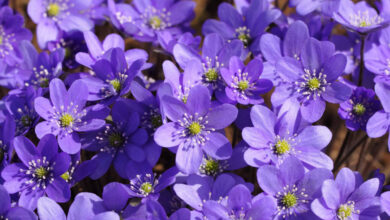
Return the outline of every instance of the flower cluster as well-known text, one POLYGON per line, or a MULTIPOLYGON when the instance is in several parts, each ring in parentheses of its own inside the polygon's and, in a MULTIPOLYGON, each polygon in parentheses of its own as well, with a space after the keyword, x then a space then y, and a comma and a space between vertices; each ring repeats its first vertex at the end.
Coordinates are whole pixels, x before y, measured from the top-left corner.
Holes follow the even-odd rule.
POLYGON ((19 14, 13 1, 0 0, 0 86, 5 87, 0 92, 0 219, 15 220, 100 220, 269 220, 300 219, 321 220, 390 219, 390 188, 385 175, 372 169, 387 163, 382 160, 380 146, 383 141, 390 151, 390 141, 381 137, 390 132, 390 10, 390 0, 383 0, 372 5, 363 1, 355 3, 350 0, 237 0, 224 2, 188 0, 29 0, 25 16, 19 14), (26 28, 34 22, 37 28, 26 28))

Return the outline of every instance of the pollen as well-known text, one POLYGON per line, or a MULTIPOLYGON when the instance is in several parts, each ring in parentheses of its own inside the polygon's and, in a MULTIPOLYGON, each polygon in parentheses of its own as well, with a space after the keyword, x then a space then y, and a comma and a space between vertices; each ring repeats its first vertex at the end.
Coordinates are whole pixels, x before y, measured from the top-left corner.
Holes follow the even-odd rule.
POLYGON ((364 114, 366 110, 365 106, 359 103, 353 106, 353 112, 358 115, 362 115, 364 114))
POLYGON ((278 140, 275 146, 275 153, 279 155, 282 155, 286 153, 290 150, 290 146, 288 142, 285 140, 278 140))
POLYGON ((249 82, 245 80, 242 80, 238 82, 238 86, 239 90, 244 91, 248 89, 249 87, 249 82))
POLYGON ((245 44, 243 45, 247 45, 249 43, 250 37, 248 34, 242 33, 238 35, 238 39, 242 42, 245 44))
POLYGON ((4 44, 3 43, 3 36, 0 35, 0 45, 4 44))
POLYGON ((217 174, 220 170, 220 166, 219 162, 211 158, 206 160, 204 165, 202 165, 202 170, 204 170, 204 173, 208 175, 213 175, 217 174))
POLYGON ((35 171, 34 170, 36 176, 40 179, 44 179, 46 176, 48 172, 47 171, 44 167, 38 167, 40 168, 36 168, 35 171))
POLYGON ((149 22, 150 26, 154 29, 158 29, 161 28, 163 21, 158 16, 154 16, 150 18, 149 22))
POLYGON ((115 80, 111 80, 110 83, 112 85, 116 92, 119 92, 120 91, 122 86, 121 85, 120 81, 117 79, 113 79, 115 80))
POLYGON ((51 3, 47 8, 47 13, 50 17, 54 17, 58 15, 60 11, 60 7, 59 5, 55 3, 51 3))
POLYGON ((152 184, 149 182, 144 182, 141 186, 140 188, 142 192, 146 195, 147 195, 152 192, 153 188, 152 184))
POLYGON ((209 81, 216 81, 218 78, 218 71, 217 73, 216 69, 212 68, 208 70, 205 74, 206 79, 209 81))
POLYGON ((151 123, 153 127, 153 128, 157 128, 161 126, 162 124, 162 120, 161 115, 154 115, 156 116, 152 116, 151 119, 151 123))
POLYGON ((342 220, 346 219, 351 216, 353 211, 353 207, 349 206, 351 205, 345 205, 345 204, 340 206, 337 212, 338 217, 342 220))
POLYGON ((49 86, 49 79, 44 77, 39 79, 39 84, 41 88, 48 88, 49 86))
POLYGON ((67 127, 71 125, 74 121, 73 117, 71 117, 73 116, 67 113, 65 113, 65 115, 64 113, 60 119, 60 123, 62 127, 67 127))
POLYGON ((193 122, 189 125, 188 129, 191 135, 196 135, 200 133, 202 129, 199 123, 197 122, 193 122))
POLYGON ((67 172, 63 173, 61 176, 61 178, 65 180, 65 181, 69 181, 70 177, 68 170, 67 172))
POLYGON ((318 78, 314 77, 315 78, 310 78, 312 79, 308 80, 307 85, 308 86, 310 90, 315 90, 319 89, 320 85, 320 82, 318 78))
POLYGON ((32 122, 32 119, 27 115, 23 115, 20 120, 20 122, 21 122, 23 126, 30 126, 32 122))
POLYGON ((290 208, 296 205, 297 203, 297 197, 292 193, 288 193, 282 198, 282 202, 283 204, 286 208, 290 208))
POLYGON ((110 135, 109 135, 108 139, 111 146, 115 147, 119 147, 123 145, 125 141, 123 137, 120 133, 116 132, 115 132, 110 135))

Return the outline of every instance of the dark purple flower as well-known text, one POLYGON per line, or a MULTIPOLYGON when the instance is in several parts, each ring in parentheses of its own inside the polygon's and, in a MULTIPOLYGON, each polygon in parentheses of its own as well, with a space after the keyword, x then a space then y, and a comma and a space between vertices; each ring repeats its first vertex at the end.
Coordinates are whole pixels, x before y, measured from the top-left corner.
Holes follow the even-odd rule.
POLYGON ((352 131, 361 130, 359 129, 365 130, 368 119, 377 111, 381 108, 380 102, 375 98, 375 94, 374 90, 366 89, 363 87, 356 87, 351 95, 350 99, 340 104, 340 107, 338 111, 340 117, 346 121, 346 127, 352 131))
POLYGON ((342 168, 338 174, 335 180, 331 179, 324 181, 321 188, 321 197, 314 200, 311 205, 312 211, 320 218, 325 220, 336 219, 376 219, 382 211, 381 209, 379 197, 376 196, 379 188, 379 180, 375 178, 363 182, 361 176, 353 172, 347 168, 342 168))
POLYGON ((286 83, 278 86, 273 94, 272 101, 275 105, 280 106, 283 102, 289 98, 297 99, 300 103, 300 111, 304 119, 310 122, 314 122, 320 119, 325 109, 326 101, 333 103, 340 103, 347 100, 350 96, 352 91, 349 87, 337 80, 344 71, 346 64, 346 59, 344 55, 335 53, 334 45, 330 42, 326 41, 319 41, 313 38, 309 38, 304 44, 299 57, 293 58, 289 57, 285 57, 279 60, 276 65, 276 70, 280 76, 284 79, 286 83))
POLYGON ((37 147, 35 147, 31 141, 25 137, 21 136, 15 138, 13 142, 16 153, 21 161, 21 163, 13 163, 4 168, 1 174, 5 181, 4 186, 9 193, 20 193, 18 205, 32 210, 36 208, 38 199, 46 194, 49 197, 58 202, 67 202, 71 197, 69 185, 60 176, 67 171, 70 161, 70 157, 65 153, 58 153, 58 145, 54 136, 49 134, 42 138, 37 147))
POLYGON ((65 152, 72 154, 74 154, 80 151, 81 145, 78 132, 85 132, 101 129, 105 124, 104 120, 108 114, 108 110, 106 107, 99 105, 85 107, 88 94, 88 89, 86 85, 79 80, 74 82, 71 86, 68 91, 62 81, 58 79, 53 79, 50 83, 50 100, 43 97, 36 98, 34 106, 36 111, 45 121, 41 122, 35 127, 35 131, 38 138, 42 138, 45 134, 52 134, 58 137, 58 142, 61 149, 65 152))
POLYGON ((366 34, 377 30, 387 26, 390 21, 390 16, 386 13, 377 14, 377 11, 364 1, 359 2, 355 3, 350 0, 340 0, 340 5, 337 11, 333 15, 333 19, 334 19, 345 27, 350 30, 355 31, 361 34, 366 34))
POLYGON ((10 7, 6 6, 0 8, 0 59, 2 59, 9 65, 14 65, 22 61, 19 56, 18 46, 21 40, 26 40, 30 41, 32 39, 32 35, 30 31, 23 27, 24 23, 24 18, 20 14, 14 13, 10 7))
MULTIPOLYGON (((96 162, 97 166, 95 170, 91 175, 91 179, 97 179, 104 175, 112 164, 113 164, 118 174, 123 178, 127 178, 127 170, 126 165, 130 160, 144 166, 148 164, 148 153, 144 147, 149 137, 147 132, 144 128, 139 128, 140 122, 140 117, 136 112, 132 112, 125 100, 121 101, 117 101, 113 106, 111 114, 112 121, 110 121, 102 128, 98 130, 81 134, 81 141, 83 149, 90 151, 95 151, 99 153, 92 159, 96 162)), ((154 164, 150 164, 152 167, 154 164)))
POLYGON ((94 25, 92 21, 86 16, 85 11, 90 8, 92 1, 84 2, 86 1, 68 0, 33 0, 29 2, 27 10, 30 17, 37 25, 37 37, 38 43, 41 48, 46 48, 48 42, 57 40, 59 38, 61 30, 67 32, 76 30, 83 31, 87 31, 92 29, 94 25))
POLYGON ((16 125, 16 136, 22 135, 33 129, 36 124, 37 124, 40 117, 35 111, 34 106, 34 100, 40 93, 31 87, 26 88, 21 90, 15 90, 11 91, 9 95, 5 100, 5 104, 9 113, 14 120, 16 125))
MULTIPOLYGON (((10 117, 7 117, 5 120, 0 123, 0 172, 2 171, 4 167, 11 163, 11 161, 13 153, 13 146, 12 141, 15 135, 15 124, 14 120, 10 117)), ((2 183, 2 180, 0 176, 0 183, 2 183)))
POLYGON ((203 152, 216 159, 226 159, 230 157, 232 152, 232 148, 230 143, 227 138, 218 131, 225 128, 234 121, 237 115, 237 109, 232 105, 228 104, 224 104, 211 108, 211 98, 208 89, 200 85, 191 89, 185 103, 171 96, 164 96, 162 104, 166 115, 172 122, 168 122, 157 129, 154 136, 156 143, 163 147, 178 147, 176 158, 176 164, 180 171, 187 173, 196 173, 202 161, 203 152))
POLYGON ((5 188, 1 185, 0 186, 0 218, 3 219, 8 219, 10 220, 15 219, 32 220, 36 220, 38 219, 34 213, 26 208, 14 206, 13 208, 11 205, 11 200, 10 196, 5 188))
POLYGON ((129 92, 131 83, 136 75, 141 71, 141 69, 145 62, 145 60, 141 59, 133 60, 135 61, 128 64, 126 60, 126 54, 122 49, 118 48, 113 48, 107 52, 107 59, 101 59, 96 62, 92 67, 94 74, 93 76, 87 76, 81 79, 85 84, 88 88, 89 93, 87 97, 88 101, 95 101, 104 99, 110 105, 113 101, 129 92))
POLYGON ((249 47, 250 51, 257 55, 260 52, 259 43, 261 35, 262 35, 267 27, 273 22, 280 17, 281 13, 279 9, 270 8, 270 3, 266 0, 252 0, 247 10, 243 11, 241 15, 231 4, 225 3, 219 4, 218 13, 220 21, 214 19, 210 19, 205 22, 202 29, 203 34, 205 35, 213 33, 217 33, 223 37, 227 41, 235 39, 241 40, 245 46, 249 47))
POLYGON ((277 209, 272 214, 273 219, 316 219, 310 208, 310 204, 314 199, 318 197, 322 184, 325 180, 333 178, 333 175, 330 170, 320 168, 314 169, 306 173, 302 164, 296 159, 292 157, 285 160, 279 169, 270 165, 263 166, 258 169, 257 178, 260 186, 266 194, 272 196, 277 205, 277 209))
POLYGON ((262 60, 258 59, 254 59, 249 62, 247 66, 244 65, 243 61, 236 57, 231 57, 229 64, 229 68, 221 68, 221 74, 226 84, 225 92, 228 98, 235 102, 245 105, 252 104, 258 104, 263 103, 263 99, 260 95, 266 93, 272 89, 273 85, 271 81, 267 79, 260 79, 263 68, 262 60))

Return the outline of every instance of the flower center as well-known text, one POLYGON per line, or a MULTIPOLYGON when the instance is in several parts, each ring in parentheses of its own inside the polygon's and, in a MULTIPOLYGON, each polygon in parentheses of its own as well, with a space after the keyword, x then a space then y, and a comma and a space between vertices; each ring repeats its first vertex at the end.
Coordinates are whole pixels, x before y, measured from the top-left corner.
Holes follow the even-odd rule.
POLYGON ((218 77, 218 71, 217 73, 216 69, 212 68, 213 69, 209 69, 205 74, 206 79, 209 81, 217 81, 218 77))
POLYGON ((41 88, 48 88, 49 86, 49 79, 45 77, 41 77, 43 78, 39 78, 39 84, 41 88))
POLYGON ((110 83, 112 85, 116 92, 119 92, 121 89, 121 84, 119 80, 117 79, 113 79, 115 80, 111 80, 110 83))
POLYGON ((290 150, 290 146, 288 142, 285 140, 278 140, 275 146, 275 153, 279 155, 282 155, 286 153, 290 150))
POLYGON ((153 128, 157 128, 161 126, 162 124, 162 120, 161 115, 155 115, 151 117, 151 123, 153 127, 153 128))
POLYGON ((151 183, 149 182, 144 182, 141 186, 140 188, 142 192, 146 195, 148 195, 153 189, 153 187, 151 183))
POLYGON ((192 122, 188 128, 189 131, 191 135, 196 135, 200 133, 202 129, 199 123, 197 122, 192 122))
POLYGON ((51 3, 51 5, 50 3, 47 9, 47 13, 50 17, 54 17, 58 15, 60 11, 60 7, 59 5, 55 3, 51 3))
POLYGON ((3 44, 3 36, 0 35, 0 45, 3 44))
POLYGON ((184 102, 182 103, 187 103, 187 99, 188 97, 187 96, 183 96, 181 100, 184 102))
POLYGON ((60 119, 60 123, 62 127, 66 127, 70 126, 73 122, 74 120, 72 116, 73 115, 71 115, 67 113, 65 113, 60 119))
POLYGON ((41 166, 42 167, 36 168, 34 172, 37 177, 37 178, 42 179, 46 178, 47 173, 48 173, 46 169, 45 168, 41 166))
POLYGON ((119 147, 123 146, 123 145, 125 141, 123 137, 120 133, 116 132, 115 132, 111 134, 108 138, 110 145, 114 147, 119 147))
POLYGON ((356 104, 353 108, 354 113, 358 115, 363 115, 365 113, 366 109, 363 104, 357 103, 359 104, 356 104))
POLYGON ((308 80, 307 84, 310 90, 317 90, 320 86, 320 82, 318 78, 314 77, 315 78, 310 78, 312 79, 308 80))
POLYGON ((351 216, 352 213, 354 208, 353 207, 352 205, 350 205, 344 204, 340 206, 337 212, 337 216, 338 214, 339 219, 343 220, 351 216))
POLYGON ((292 193, 288 193, 282 198, 282 202, 283 204, 286 208, 290 208, 296 205, 297 203, 297 197, 292 193))
POLYGON ((150 18, 149 22, 150 26, 154 29, 158 29, 161 28, 163 21, 158 16, 154 16, 150 18))
POLYGON ((65 180, 65 181, 69 181, 70 177, 68 170, 67 172, 63 173, 61 176, 61 178, 65 180))
POLYGON ((249 88, 249 82, 245 80, 242 80, 238 82, 238 86, 239 90, 244 91, 249 88))
POLYGON ((201 165, 201 169, 205 174, 214 176, 220 172, 220 165, 218 161, 211 158, 210 159, 206 159, 205 163, 201 165))
POLYGON ((23 126, 30 126, 32 122, 31 118, 27 115, 23 115, 20 120, 23 126))
POLYGON ((242 33, 238 35, 238 39, 244 43, 244 45, 248 45, 250 38, 250 36, 248 34, 242 33))

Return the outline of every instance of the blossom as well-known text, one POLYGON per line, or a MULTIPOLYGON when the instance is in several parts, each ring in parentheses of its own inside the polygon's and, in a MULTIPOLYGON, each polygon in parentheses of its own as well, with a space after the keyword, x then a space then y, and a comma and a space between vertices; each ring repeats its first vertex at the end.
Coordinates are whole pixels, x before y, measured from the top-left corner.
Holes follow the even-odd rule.
POLYGON ((23 61, 19 56, 18 46, 21 40, 26 40, 31 41, 32 35, 30 31, 23 27, 24 19, 20 14, 14 13, 10 7, 6 6, 0 8, 0 59, 4 60, 8 65, 15 65, 23 61))
POLYGON ((375 99, 375 92, 372 90, 366 89, 363 87, 356 87, 351 95, 350 99, 340 104, 340 107, 338 111, 339 114, 342 119, 346 120, 346 127, 351 130, 355 131, 360 129, 365 130, 368 119, 377 111, 379 110, 381 106, 379 101, 375 99))
POLYGON ((312 210, 320 219, 359 219, 363 218, 370 219, 376 219, 381 212, 379 197, 375 196, 379 188, 379 180, 375 178, 362 182, 362 177, 358 174, 354 174, 349 168, 342 168, 339 172, 335 180, 329 179, 324 181, 321 188, 321 197, 314 200, 311 205, 312 210))
POLYGON ((46 48, 49 41, 53 41, 57 39, 62 31, 67 32, 76 30, 83 31, 87 31, 92 29, 94 25, 92 21, 82 12, 89 9, 91 1, 89 2, 83 2, 72 0, 33 0, 29 2, 27 10, 28 14, 33 21, 37 24, 37 37, 38 43, 41 48, 46 48))
POLYGON ((54 136, 49 134, 43 137, 36 148, 30 140, 23 136, 16 137, 13 142, 16 153, 21 161, 21 163, 13 163, 4 168, 1 174, 5 181, 4 186, 10 194, 20 192, 20 197, 18 201, 18 205, 32 210, 36 208, 38 199, 43 196, 46 195, 58 202, 67 202, 70 198, 70 189, 68 184, 60 176, 65 173, 69 166, 70 158, 66 153, 58 153, 58 147, 57 142, 54 136))
POLYGON ((126 60, 126 56, 124 51, 119 48, 113 48, 107 52, 107 59, 101 59, 96 62, 92 67, 95 76, 87 76, 81 79, 85 84, 88 88, 89 93, 87 97, 88 101, 95 101, 105 99, 108 104, 110 104, 116 99, 124 95, 129 92, 131 83, 134 78, 140 71, 144 63, 144 59, 138 59, 128 64, 126 60))
POLYGON ((37 220, 37 218, 35 214, 31 211, 22 207, 11 207, 11 198, 6 189, 1 185, 0 186, 0 217, 6 219, 18 219, 23 216, 23 219, 30 220, 37 220))
POLYGON ((289 98, 296 98, 300 103, 300 111, 304 119, 310 122, 314 122, 320 119, 325 109, 325 101, 333 103, 340 103, 347 100, 350 96, 352 91, 348 86, 336 80, 344 71, 346 63, 346 59, 344 55, 340 54, 335 54, 334 47, 330 42, 324 41, 319 41, 313 38, 309 38, 304 44, 298 60, 290 57, 285 57, 279 60, 276 65, 276 70, 281 77, 286 81, 286 84, 277 87, 273 95, 273 102, 282 103, 278 100, 285 100, 289 98))
POLYGON ((202 31, 204 35, 213 33, 217 33, 223 37, 226 41, 236 39, 240 40, 248 47, 250 51, 256 54, 260 53, 259 42, 260 38, 266 28, 269 25, 281 16, 281 12, 277 9, 271 9, 267 0, 252 0, 247 11, 243 11, 241 15, 231 4, 225 3, 220 4, 218 8, 218 14, 220 21, 213 19, 209 19, 203 24, 202 31))
POLYGON ((157 129, 154 136, 156 143, 163 147, 178 147, 176 158, 176 164, 180 171, 187 173, 195 173, 198 169, 201 163, 203 155, 203 151, 214 158, 219 159, 226 159, 230 157, 232 152, 231 145, 226 137, 217 131, 224 128, 234 121, 237 115, 237 109, 233 106, 229 104, 223 104, 213 108, 210 110, 211 104, 209 90, 205 87, 200 85, 192 88, 185 103, 170 96, 163 97, 163 103, 165 114, 172 122, 168 122, 157 129))
POLYGON ((361 34, 366 34, 377 30, 387 26, 390 22, 390 18, 387 13, 382 14, 378 14, 376 10, 363 1, 362 2, 354 3, 350 0, 340 0, 340 5, 337 11, 333 13, 333 19, 334 19, 345 27, 350 30, 355 31, 361 34))
POLYGON ((113 106, 111 114, 112 121, 100 129, 95 131, 87 132, 81 135, 81 141, 83 149, 90 151, 94 151, 98 152, 93 159, 97 165, 96 169, 91 173, 91 178, 97 179, 104 175, 112 164, 119 175, 124 178, 128 178, 126 165, 128 161, 132 160, 140 164, 140 166, 144 166, 148 164, 147 157, 147 153, 143 147, 149 138, 145 129, 139 128, 140 122, 140 116, 135 112, 129 113, 130 109, 126 105, 126 101, 118 101, 113 106))
POLYGON ((272 214, 273 219, 294 219, 297 217, 311 219, 315 218, 313 213, 311 211, 310 204, 316 197, 321 188, 323 181, 331 179, 333 175, 329 170, 322 168, 317 168, 305 173, 304 168, 300 162, 297 159, 290 157, 283 162, 279 169, 271 165, 266 165, 259 168, 257 174, 259 184, 266 194, 272 196, 277 207, 272 214))
POLYGON ((179 37, 185 28, 188 28, 188 23, 194 16, 194 11, 195 3, 191 1, 183 0, 166 1, 140 0, 136 0, 132 2, 132 5, 127 5, 122 3, 115 5, 114 0, 109 0, 109 7, 114 26, 125 31, 128 34, 134 37, 135 39, 146 42, 152 42, 156 43, 159 42, 160 35, 168 32, 179 37))
POLYGON ((63 82, 59 79, 55 79, 50 82, 50 100, 43 97, 36 98, 34 102, 35 110, 45 121, 41 122, 35 127, 35 131, 38 138, 42 138, 45 134, 52 134, 58 137, 58 142, 61 149, 65 152, 72 154, 79 152, 81 147, 80 138, 78 132, 84 132, 96 130, 104 126, 105 122, 104 120, 108 114, 106 107, 100 105, 90 106, 85 108, 88 91, 87 87, 82 81, 75 81, 67 91, 63 82))
MULTIPOLYGON (((294 109, 290 108, 290 112, 282 111, 277 115, 273 112, 264 106, 259 105, 255 105, 250 112, 251 119, 254 127, 248 127, 244 128, 242 133, 243 139, 251 146, 245 152, 244 157, 247 163, 252 166, 259 167, 265 164, 273 164, 278 166, 289 157, 293 157, 299 160, 307 169, 322 168, 333 169, 333 163, 330 157, 323 153, 322 149, 326 147, 331 141, 332 135, 329 129, 324 126, 319 125, 315 126, 308 125, 308 126, 303 125, 296 129, 295 126, 300 124, 297 114, 293 114, 294 109)), ((283 108, 291 106, 288 102, 283 108)))
MULTIPOLYGON (((12 158, 13 148, 12 141, 15 135, 15 123, 13 119, 7 117, 4 121, 0 123, 0 172, 6 165, 10 164, 12 158)), ((1 183, 1 179, 0 177, 0 181, 1 183)))
POLYGON ((263 102, 263 100, 260 94, 264 94, 272 89, 273 85, 271 81, 267 79, 260 79, 263 67, 261 60, 255 59, 249 62, 247 66, 244 66, 244 63, 237 57, 231 57, 229 64, 229 69, 225 68, 221 69, 221 74, 226 84, 225 91, 228 98, 234 101, 244 105, 251 104, 259 104, 263 102))

